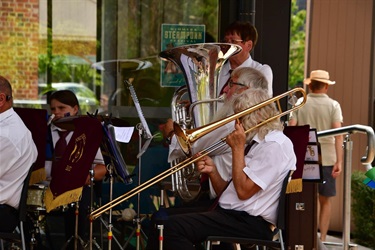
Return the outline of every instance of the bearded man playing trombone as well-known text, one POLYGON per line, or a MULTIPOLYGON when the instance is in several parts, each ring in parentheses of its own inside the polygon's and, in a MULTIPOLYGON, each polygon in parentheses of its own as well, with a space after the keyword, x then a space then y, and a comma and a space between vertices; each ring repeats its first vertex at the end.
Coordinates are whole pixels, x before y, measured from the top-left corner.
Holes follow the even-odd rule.
MULTIPOLYGON (((279 118, 273 120, 254 129, 250 133, 244 134, 248 129, 271 117, 275 117, 279 113, 273 102, 251 113, 240 118, 235 124, 232 132, 225 139, 231 150, 231 154, 225 154, 221 157, 228 157, 232 165, 231 180, 227 181, 221 177, 213 160, 208 155, 197 161, 198 170, 202 173, 208 174, 217 193, 221 194, 216 207, 208 212, 180 214, 171 215, 164 223, 164 250, 181 249, 188 250, 200 245, 209 235, 240 237, 247 237, 260 239, 271 240, 273 235, 272 226, 276 224, 278 201, 283 181, 289 172, 296 169, 296 159, 292 142, 283 133, 283 126, 279 118), (249 151, 245 152, 246 147, 249 151)), ((267 100, 268 96, 266 91, 258 88, 245 90, 233 103, 233 109, 236 113, 267 100)), ((148 249, 157 249, 157 237, 149 237, 148 249)))
MULTIPOLYGON (((234 70, 231 75, 231 79, 228 84, 224 89, 224 103, 223 103, 213 119, 213 121, 218 121, 233 114, 233 102, 236 98, 240 98, 240 96, 246 89, 255 89, 259 88, 268 91, 268 83, 264 75, 258 70, 248 67, 242 67, 234 70)), ((213 131, 209 134, 197 140, 192 146, 192 153, 194 154, 204 149, 218 141, 218 139, 228 134, 233 130, 234 122, 231 122, 213 131)), ((213 152, 210 156, 213 156, 219 172, 222 177, 227 181, 229 178, 229 174, 231 171, 231 166, 230 162, 225 162, 222 157, 214 157, 217 155, 230 154, 230 147, 224 147, 213 152)), ((173 137, 170 144, 168 161, 171 162, 176 159, 185 156, 175 137, 173 137)), ((168 120, 164 133, 172 135, 173 125, 173 120, 168 120)), ((209 179, 209 199, 213 200, 217 196, 210 180, 209 179)), ((198 205, 194 204, 192 206, 196 208, 200 205, 204 209, 209 207, 210 201, 206 202, 202 202, 198 205)))

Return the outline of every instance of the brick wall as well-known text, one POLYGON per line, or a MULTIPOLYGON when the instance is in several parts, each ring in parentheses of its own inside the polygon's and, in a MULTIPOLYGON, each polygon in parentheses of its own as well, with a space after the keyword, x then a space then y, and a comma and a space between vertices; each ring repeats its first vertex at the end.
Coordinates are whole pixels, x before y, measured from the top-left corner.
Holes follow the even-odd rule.
POLYGON ((39 23, 39 0, 0 0, 0 74, 7 78, 11 82, 13 89, 13 94, 15 99, 37 99, 38 93, 37 85, 38 83, 38 63, 39 23))

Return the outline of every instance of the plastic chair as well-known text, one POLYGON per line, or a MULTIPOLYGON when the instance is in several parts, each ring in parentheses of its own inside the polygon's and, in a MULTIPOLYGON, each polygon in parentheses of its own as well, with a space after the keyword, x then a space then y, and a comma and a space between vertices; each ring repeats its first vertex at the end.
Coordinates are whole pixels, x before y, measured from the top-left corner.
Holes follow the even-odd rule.
POLYGON ((0 232, 1 249, 4 249, 3 242, 3 241, 7 241, 7 242, 19 244, 21 243, 22 247, 22 249, 26 249, 26 246, 24 230, 24 222, 26 221, 27 213, 27 199, 29 183, 32 171, 33 171, 33 166, 35 165, 32 165, 24 181, 24 183, 22 189, 19 207, 18 212, 19 210, 19 223, 18 227, 19 231, 18 233, 16 229, 13 233, 5 232, 0 232))
POLYGON ((285 228, 286 221, 285 217, 286 201, 286 191, 287 185, 290 179, 290 171, 285 178, 282 187, 278 205, 277 226, 274 231, 274 240, 264 240, 248 238, 233 237, 219 236, 211 236, 207 237, 206 242, 206 249, 209 250, 211 249, 212 245, 220 244, 220 242, 223 242, 236 244, 254 246, 260 246, 285 250, 285 244, 284 244, 282 232, 285 228))

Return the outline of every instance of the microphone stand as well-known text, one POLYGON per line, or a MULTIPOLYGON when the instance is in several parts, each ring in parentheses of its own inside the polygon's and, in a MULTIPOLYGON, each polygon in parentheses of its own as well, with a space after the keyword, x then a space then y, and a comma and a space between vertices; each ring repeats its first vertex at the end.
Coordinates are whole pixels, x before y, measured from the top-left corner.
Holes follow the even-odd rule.
MULTIPOLYGON (((94 171, 93 167, 89 170, 90 176, 90 214, 93 210, 94 190, 94 171)), ((96 249, 101 249, 101 248, 93 237, 93 222, 90 218, 90 231, 89 242, 89 246, 90 250, 92 250, 92 246, 93 244, 98 248, 96 249)))
MULTIPOLYGON (((134 223, 136 223, 136 226, 125 243, 123 247, 123 249, 127 249, 126 248, 134 234, 135 232, 136 236, 136 249, 139 250, 140 248, 141 241, 141 237, 142 235, 147 242, 147 237, 141 227, 141 222, 145 219, 140 217, 140 191, 137 195, 137 212, 136 216, 133 220, 134 223)), ((144 145, 142 147, 142 138, 145 131, 143 126, 140 122, 136 127, 139 133, 139 154, 137 155, 138 161, 138 185, 140 185, 141 181, 142 163, 141 159, 141 155, 145 152, 149 145, 152 139, 152 137, 150 138, 146 131, 145 135, 146 139, 147 139, 144 145)))
MULTIPOLYGON (((112 209, 109 210, 108 224, 106 224, 106 223, 102 217, 99 218, 108 231, 107 235, 108 241, 108 249, 110 250, 112 246, 112 238, 120 248, 122 250, 121 245, 114 235, 113 236, 112 228, 113 230, 112 217, 112 209)), ((112 201, 113 197, 113 188, 114 182, 113 171, 113 167, 110 163, 107 167, 108 169, 109 178, 110 182, 109 186, 110 188, 109 197, 109 201, 112 201)))
POLYGON ((63 249, 66 249, 69 244, 73 239, 74 241, 74 249, 77 250, 78 248, 78 244, 79 242, 82 247, 86 246, 83 240, 78 234, 78 226, 79 208, 79 201, 75 202, 75 228, 74 235, 71 236, 65 243, 63 247, 63 249))
POLYGON ((160 203, 159 210, 157 213, 158 217, 156 221, 156 225, 158 230, 159 230, 159 250, 163 250, 164 232, 164 222, 167 218, 168 216, 164 209, 165 209, 164 202, 164 189, 161 189, 160 199, 160 203))

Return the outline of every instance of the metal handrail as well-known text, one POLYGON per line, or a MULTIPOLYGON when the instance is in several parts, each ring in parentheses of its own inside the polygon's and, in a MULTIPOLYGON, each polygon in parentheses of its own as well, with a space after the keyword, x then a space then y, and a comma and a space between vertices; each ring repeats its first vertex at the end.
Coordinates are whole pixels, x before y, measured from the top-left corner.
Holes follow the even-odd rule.
MULTIPOLYGON (((344 250, 348 250, 350 246, 350 219, 351 215, 350 211, 351 193, 351 181, 352 159, 352 155, 353 143, 350 138, 350 135, 357 133, 362 133, 367 134, 367 144, 366 155, 361 158, 361 163, 367 167, 371 164, 374 159, 375 151, 375 137, 373 128, 369 126, 361 125, 352 125, 339 128, 331 129, 318 132, 317 133, 318 138, 330 136, 345 135, 344 148, 344 166, 343 170, 344 174, 344 207, 343 218, 344 222, 343 231, 343 244, 344 250)), ((324 244, 331 245, 329 244, 336 245, 336 243, 325 242, 324 244)))
POLYGON ((374 131, 372 127, 363 125, 355 124, 357 125, 352 125, 339 128, 331 129, 318 132, 317 131, 318 138, 322 137, 333 136, 338 135, 362 133, 367 134, 367 144, 368 146, 366 156, 362 156, 361 163, 365 165, 366 164, 371 164, 374 158, 375 154, 375 140, 374 131))

